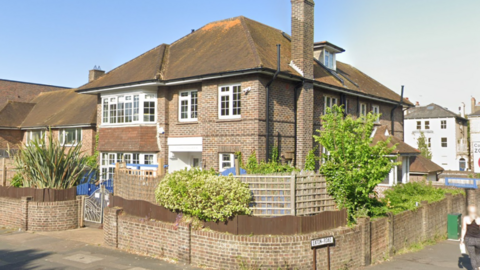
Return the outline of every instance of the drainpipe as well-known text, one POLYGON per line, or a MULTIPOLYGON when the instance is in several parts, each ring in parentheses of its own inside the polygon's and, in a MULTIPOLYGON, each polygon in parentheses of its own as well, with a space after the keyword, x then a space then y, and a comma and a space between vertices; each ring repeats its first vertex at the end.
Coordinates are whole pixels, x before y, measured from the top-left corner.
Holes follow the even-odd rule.
POLYGON ((266 161, 268 162, 270 158, 269 155, 269 147, 270 149, 269 142, 269 137, 270 139, 269 132, 269 128, 270 124, 269 121, 270 119, 269 112, 270 104, 269 106, 270 87, 271 85, 277 77, 280 72, 280 53, 281 45, 277 43, 277 70, 274 75, 272 79, 267 83, 266 88, 266 161))
POLYGON ((395 105, 393 109, 391 111, 391 131, 393 137, 394 135, 394 119, 395 119, 394 115, 394 111, 403 103, 404 87, 402 84, 401 91, 401 96, 399 104, 395 105))
POLYGON ((298 96, 298 90, 302 87, 303 87, 305 81, 303 79, 294 89, 294 133, 294 153, 293 166, 296 167, 297 149, 297 110, 298 106, 297 102, 298 96))

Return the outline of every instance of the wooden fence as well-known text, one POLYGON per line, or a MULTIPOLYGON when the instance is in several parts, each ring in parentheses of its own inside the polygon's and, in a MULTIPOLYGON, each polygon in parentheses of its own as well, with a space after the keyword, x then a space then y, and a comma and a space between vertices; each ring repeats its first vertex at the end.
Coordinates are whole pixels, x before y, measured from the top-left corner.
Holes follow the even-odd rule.
POLYGON ((123 198, 130 200, 142 200, 155 203, 155 190, 159 182, 164 176, 158 176, 158 171, 146 170, 142 170, 130 169, 126 168, 125 163, 117 163, 114 176, 114 194, 123 198))
POLYGON ((251 207, 255 216, 282 216, 286 215, 299 216, 304 216, 316 214, 326 211, 336 210, 336 206, 333 199, 328 195, 324 176, 312 173, 300 173, 302 174, 256 175, 246 175, 234 176, 241 181, 248 184, 252 192, 254 201, 251 207))
MULTIPOLYGON (((205 222, 204 227, 215 231, 233 234, 234 235, 289 235, 302 234, 321 231, 346 226, 347 222, 347 214, 345 210, 339 211, 327 211, 311 216, 286 216, 267 218, 269 217, 247 216, 238 216, 226 222, 205 222)), ((113 196, 110 207, 119 207, 123 208, 124 213, 142 218, 146 220, 155 220, 172 223, 177 222, 177 214, 161 206, 144 201, 138 200, 127 200, 118 196, 113 196)))
POLYGON ((10 180, 12 179, 15 174, 15 172, 12 159, 3 157, 1 158, 0 159, 0 186, 10 186, 10 180))
POLYGON ((64 190, 50 189, 23 188, 10 187, 0 186, 0 197, 4 197, 16 199, 19 199, 23 197, 32 197, 32 200, 38 202, 46 202, 67 201, 76 199, 76 187, 64 190))

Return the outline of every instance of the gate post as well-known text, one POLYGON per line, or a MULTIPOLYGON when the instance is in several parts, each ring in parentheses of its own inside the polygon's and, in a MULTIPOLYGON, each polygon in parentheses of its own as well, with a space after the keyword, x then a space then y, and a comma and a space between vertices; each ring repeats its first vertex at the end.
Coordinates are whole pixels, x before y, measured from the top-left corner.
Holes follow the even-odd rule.
POLYGON ((297 174, 293 173, 290 180, 291 184, 291 192, 290 190, 291 196, 291 214, 294 216, 296 216, 296 175, 297 174))
POLYGON ((80 228, 84 227, 84 218, 85 200, 86 195, 79 195, 77 196, 78 204, 78 214, 79 212, 78 219, 78 228, 80 228))

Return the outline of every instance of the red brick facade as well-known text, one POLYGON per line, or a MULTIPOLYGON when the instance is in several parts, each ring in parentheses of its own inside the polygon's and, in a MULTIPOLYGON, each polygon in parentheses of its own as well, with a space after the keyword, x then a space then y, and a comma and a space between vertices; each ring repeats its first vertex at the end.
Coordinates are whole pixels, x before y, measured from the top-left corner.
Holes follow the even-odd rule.
MULTIPOLYGON (((287 266, 294 269, 312 269, 312 251, 310 247, 310 240, 320 237, 333 235, 337 243, 331 249, 331 269, 358 269, 369 264, 382 261, 393 255, 398 251, 415 243, 447 234, 446 213, 464 213, 466 202, 464 195, 450 196, 443 200, 430 204, 423 203, 416 211, 407 211, 400 214, 374 220, 364 219, 360 220, 358 225, 352 228, 341 228, 308 234, 289 236, 259 235, 233 235, 207 230, 194 230, 187 224, 173 224, 122 214, 121 208, 106 208, 104 216, 105 243, 109 246, 151 256, 167 258, 209 269, 238 269, 241 263, 256 269, 274 269, 287 266)), ((326 268, 326 249, 318 249, 317 254, 317 269, 326 268)), ((473 197, 480 197, 478 192, 473 197)))
POLYGON ((127 127, 105 127, 99 129, 99 140, 98 149, 99 151, 112 152, 118 151, 125 152, 159 152, 156 135, 157 126, 139 126, 131 127, 125 126, 127 127))
POLYGON ((84 219, 80 215, 82 205, 80 199, 70 201, 48 202, 36 202, 30 201, 25 197, 21 199, 15 199, 0 197, 0 226, 15 228, 19 228, 23 230, 36 231, 58 231, 79 228, 80 220, 84 219))

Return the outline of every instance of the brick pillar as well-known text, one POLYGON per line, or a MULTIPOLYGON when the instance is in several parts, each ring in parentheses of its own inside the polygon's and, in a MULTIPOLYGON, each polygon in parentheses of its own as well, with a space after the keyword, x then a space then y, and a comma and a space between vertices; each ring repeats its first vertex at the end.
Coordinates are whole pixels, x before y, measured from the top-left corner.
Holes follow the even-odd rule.
POLYGON ((367 266, 371 264, 371 227, 370 218, 366 217, 368 218, 360 218, 358 224, 360 226, 361 232, 362 241, 361 246, 362 257, 361 265, 363 266, 367 266))
POLYGON ((394 214, 390 212, 388 213, 387 214, 387 221, 386 236, 388 237, 387 240, 388 245, 387 246, 387 253, 389 256, 393 256, 395 252, 394 241, 394 214))
POLYGON ((453 210, 453 197, 451 193, 446 193, 445 196, 446 196, 447 204, 447 214, 451 214, 453 210))
POLYGON ((117 207, 109 208, 111 207, 106 207, 104 211, 104 222, 103 226, 104 234, 104 243, 108 246, 117 248, 118 246, 118 216, 123 212, 123 208, 117 207))
POLYGON ((27 231, 28 229, 28 204, 30 200, 31 202, 32 197, 22 197, 21 200, 21 206, 22 216, 20 224, 20 229, 24 231, 27 231))
POLYGON ((429 222, 428 217, 428 201, 421 201, 422 220, 422 233, 420 241, 424 241, 426 240, 428 236, 427 234, 428 222, 429 222))
POLYGON ((178 261, 186 264, 190 264, 191 262, 191 224, 179 224, 178 227, 176 235, 177 251, 177 256, 178 261))

